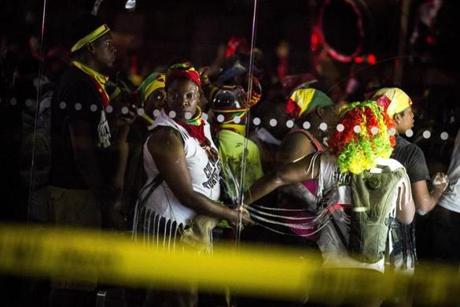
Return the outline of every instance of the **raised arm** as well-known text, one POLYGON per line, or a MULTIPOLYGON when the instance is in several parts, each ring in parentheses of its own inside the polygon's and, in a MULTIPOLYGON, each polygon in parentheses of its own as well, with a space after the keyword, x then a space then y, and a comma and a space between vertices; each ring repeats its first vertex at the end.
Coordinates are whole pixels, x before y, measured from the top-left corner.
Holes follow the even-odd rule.
POLYGON ((178 200, 185 206, 190 208, 199 214, 207 215, 218 218, 226 219, 232 222, 236 223, 238 219, 238 212, 224 206, 193 190, 191 177, 187 167, 184 149, 182 140, 180 136, 175 130, 165 127, 160 127, 153 131, 148 144, 148 148, 163 178, 178 200))
POLYGON ((299 182, 315 178, 319 175, 320 156, 317 154, 311 154, 299 160, 281 166, 277 169, 261 178, 253 184, 249 190, 245 195, 244 204, 251 204, 269 193, 282 186, 299 182))

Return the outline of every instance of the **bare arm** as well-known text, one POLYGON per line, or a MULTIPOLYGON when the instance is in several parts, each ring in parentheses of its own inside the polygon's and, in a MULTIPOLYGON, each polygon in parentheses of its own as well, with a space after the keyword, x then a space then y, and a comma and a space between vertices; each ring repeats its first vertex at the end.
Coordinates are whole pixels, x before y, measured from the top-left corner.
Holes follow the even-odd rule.
POLYGON ((304 134, 300 132, 296 133, 292 133, 287 135, 284 139, 277 154, 277 162, 284 164, 292 162, 296 160, 304 157, 316 151, 314 147, 304 134))
POLYGON ((245 204, 251 204, 269 193, 282 186, 299 182, 315 178, 319 175, 319 156, 311 154, 298 161, 283 165, 275 171, 266 175, 255 182, 245 196, 245 204))
POLYGON ((421 180, 416 182, 412 183, 411 188, 412 186, 412 193, 417 211, 421 211, 422 213, 426 213, 430 211, 435 207, 442 195, 444 191, 447 187, 447 183, 439 184, 434 186, 433 190, 430 192, 428 189, 426 180, 421 180))
POLYGON ((396 214, 397 218, 401 223, 405 224, 409 224, 412 222, 415 215, 415 206, 414 201, 412 196, 413 192, 411 191, 411 187, 409 177, 406 176, 405 178, 398 187, 397 203, 396 214))
POLYGON ((232 222, 236 223, 238 219, 238 212, 230 209, 193 190, 191 177, 187 167, 185 155, 181 138, 173 129, 161 127, 154 130, 148 144, 148 148, 163 178, 178 200, 185 206, 190 208, 199 214, 207 215, 218 218, 227 219, 232 222))
MULTIPOLYGON (((276 159, 279 164, 286 164, 295 161, 315 152, 317 151, 314 146, 308 138, 301 132, 295 132, 287 135, 283 140, 279 150, 278 150, 276 159)), ((280 191, 296 199, 296 203, 304 204, 302 205, 307 208, 316 203, 316 197, 300 182, 288 185, 281 187, 280 191)))

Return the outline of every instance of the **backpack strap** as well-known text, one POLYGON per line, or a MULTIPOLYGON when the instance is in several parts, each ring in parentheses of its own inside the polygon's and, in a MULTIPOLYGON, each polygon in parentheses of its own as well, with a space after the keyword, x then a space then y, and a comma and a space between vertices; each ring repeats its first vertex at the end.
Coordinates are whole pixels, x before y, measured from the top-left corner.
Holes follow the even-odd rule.
POLYGON ((330 221, 331 221, 334 228, 342 243, 345 248, 347 248, 348 244, 348 243, 345 236, 342 232, 340 228, 335 220, 334 216, 331 213, 330 217, 330 221))
POLYGON ((385 255, 384 257, 385 261, 389 261, 391 256, 390 239, 390 235, 392 228, 392 224, 391 226, 392 221, 392 217, 390 217, 389 220, 389 225, 386 237, 385 250, 385 255))
POLYGON ((325 150, 324 146, 322 145, 320 141, 316 138, 309 132, 303 129, 295 129, 291 131, 287 134, 293 134, 298 132, 304 134, 312 143, 315 147, 318 152, 324 152, 325 150))

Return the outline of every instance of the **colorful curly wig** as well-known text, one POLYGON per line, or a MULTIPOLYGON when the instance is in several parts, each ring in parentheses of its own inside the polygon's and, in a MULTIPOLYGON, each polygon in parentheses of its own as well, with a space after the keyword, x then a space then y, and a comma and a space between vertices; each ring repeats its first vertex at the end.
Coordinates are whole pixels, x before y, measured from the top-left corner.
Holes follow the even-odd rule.
POLYGON ((354 102, 343 107, 340 112, 340 120, 338 126, 343 124, 343 130, 339 129, 333 134, 329 143, 332 153, 337 156, 337 163, 341 173, 349 172, 357 174, 370 169, 376 166, 376 158, 389 158, 396 143, 395 134, 390 133, 390 129, 394 129, 394 124, 392 119, 379 107, 375 101, 365 101, 363 102, 354 102))

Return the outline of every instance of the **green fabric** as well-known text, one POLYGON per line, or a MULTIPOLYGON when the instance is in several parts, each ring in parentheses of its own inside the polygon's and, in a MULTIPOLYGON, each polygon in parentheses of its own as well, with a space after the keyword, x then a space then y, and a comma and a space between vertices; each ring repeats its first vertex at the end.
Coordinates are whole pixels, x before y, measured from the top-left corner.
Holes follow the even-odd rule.
POLYGON ((314 96, 308 108, 308 110, 306 110, 306 113, 309 113, 315 109, 324 107, 334 105, 334 103, 329 96, 328 96, 323 92, 319 90, 315 90, 314 96))
POLYGON ((350 233, 349 248, 351 255, 361 261, 368 263, 375 263, 382 259, 385 255, 386 243, 389 230, 390 215, 394 201, 393 197, 396 190, 396 186, 404 174, 405 170, 401 168, 392 172, 388 166, 382 167, 382 173, 372 173, 365 171, 358 175, 352 175, 352 185, 353 209, 351 215, 351 226, 350 233))
MULTIPOLYGON (((235 202, 238 200, 238 196, 240 191, 239 186, 241 175, 241 160, 243 155, 244 143, 245 137, 235 132, 228 130, 221 130, 218 135, 219 152, 222 162, 224 185, 226 196, 235 202)), ((259 149, 255 143, 248 139, 247 142, 247 147, 246 162, 245 175, 243 179, 243 190, 247 191, 252 184, 263 175, 259 149)))

